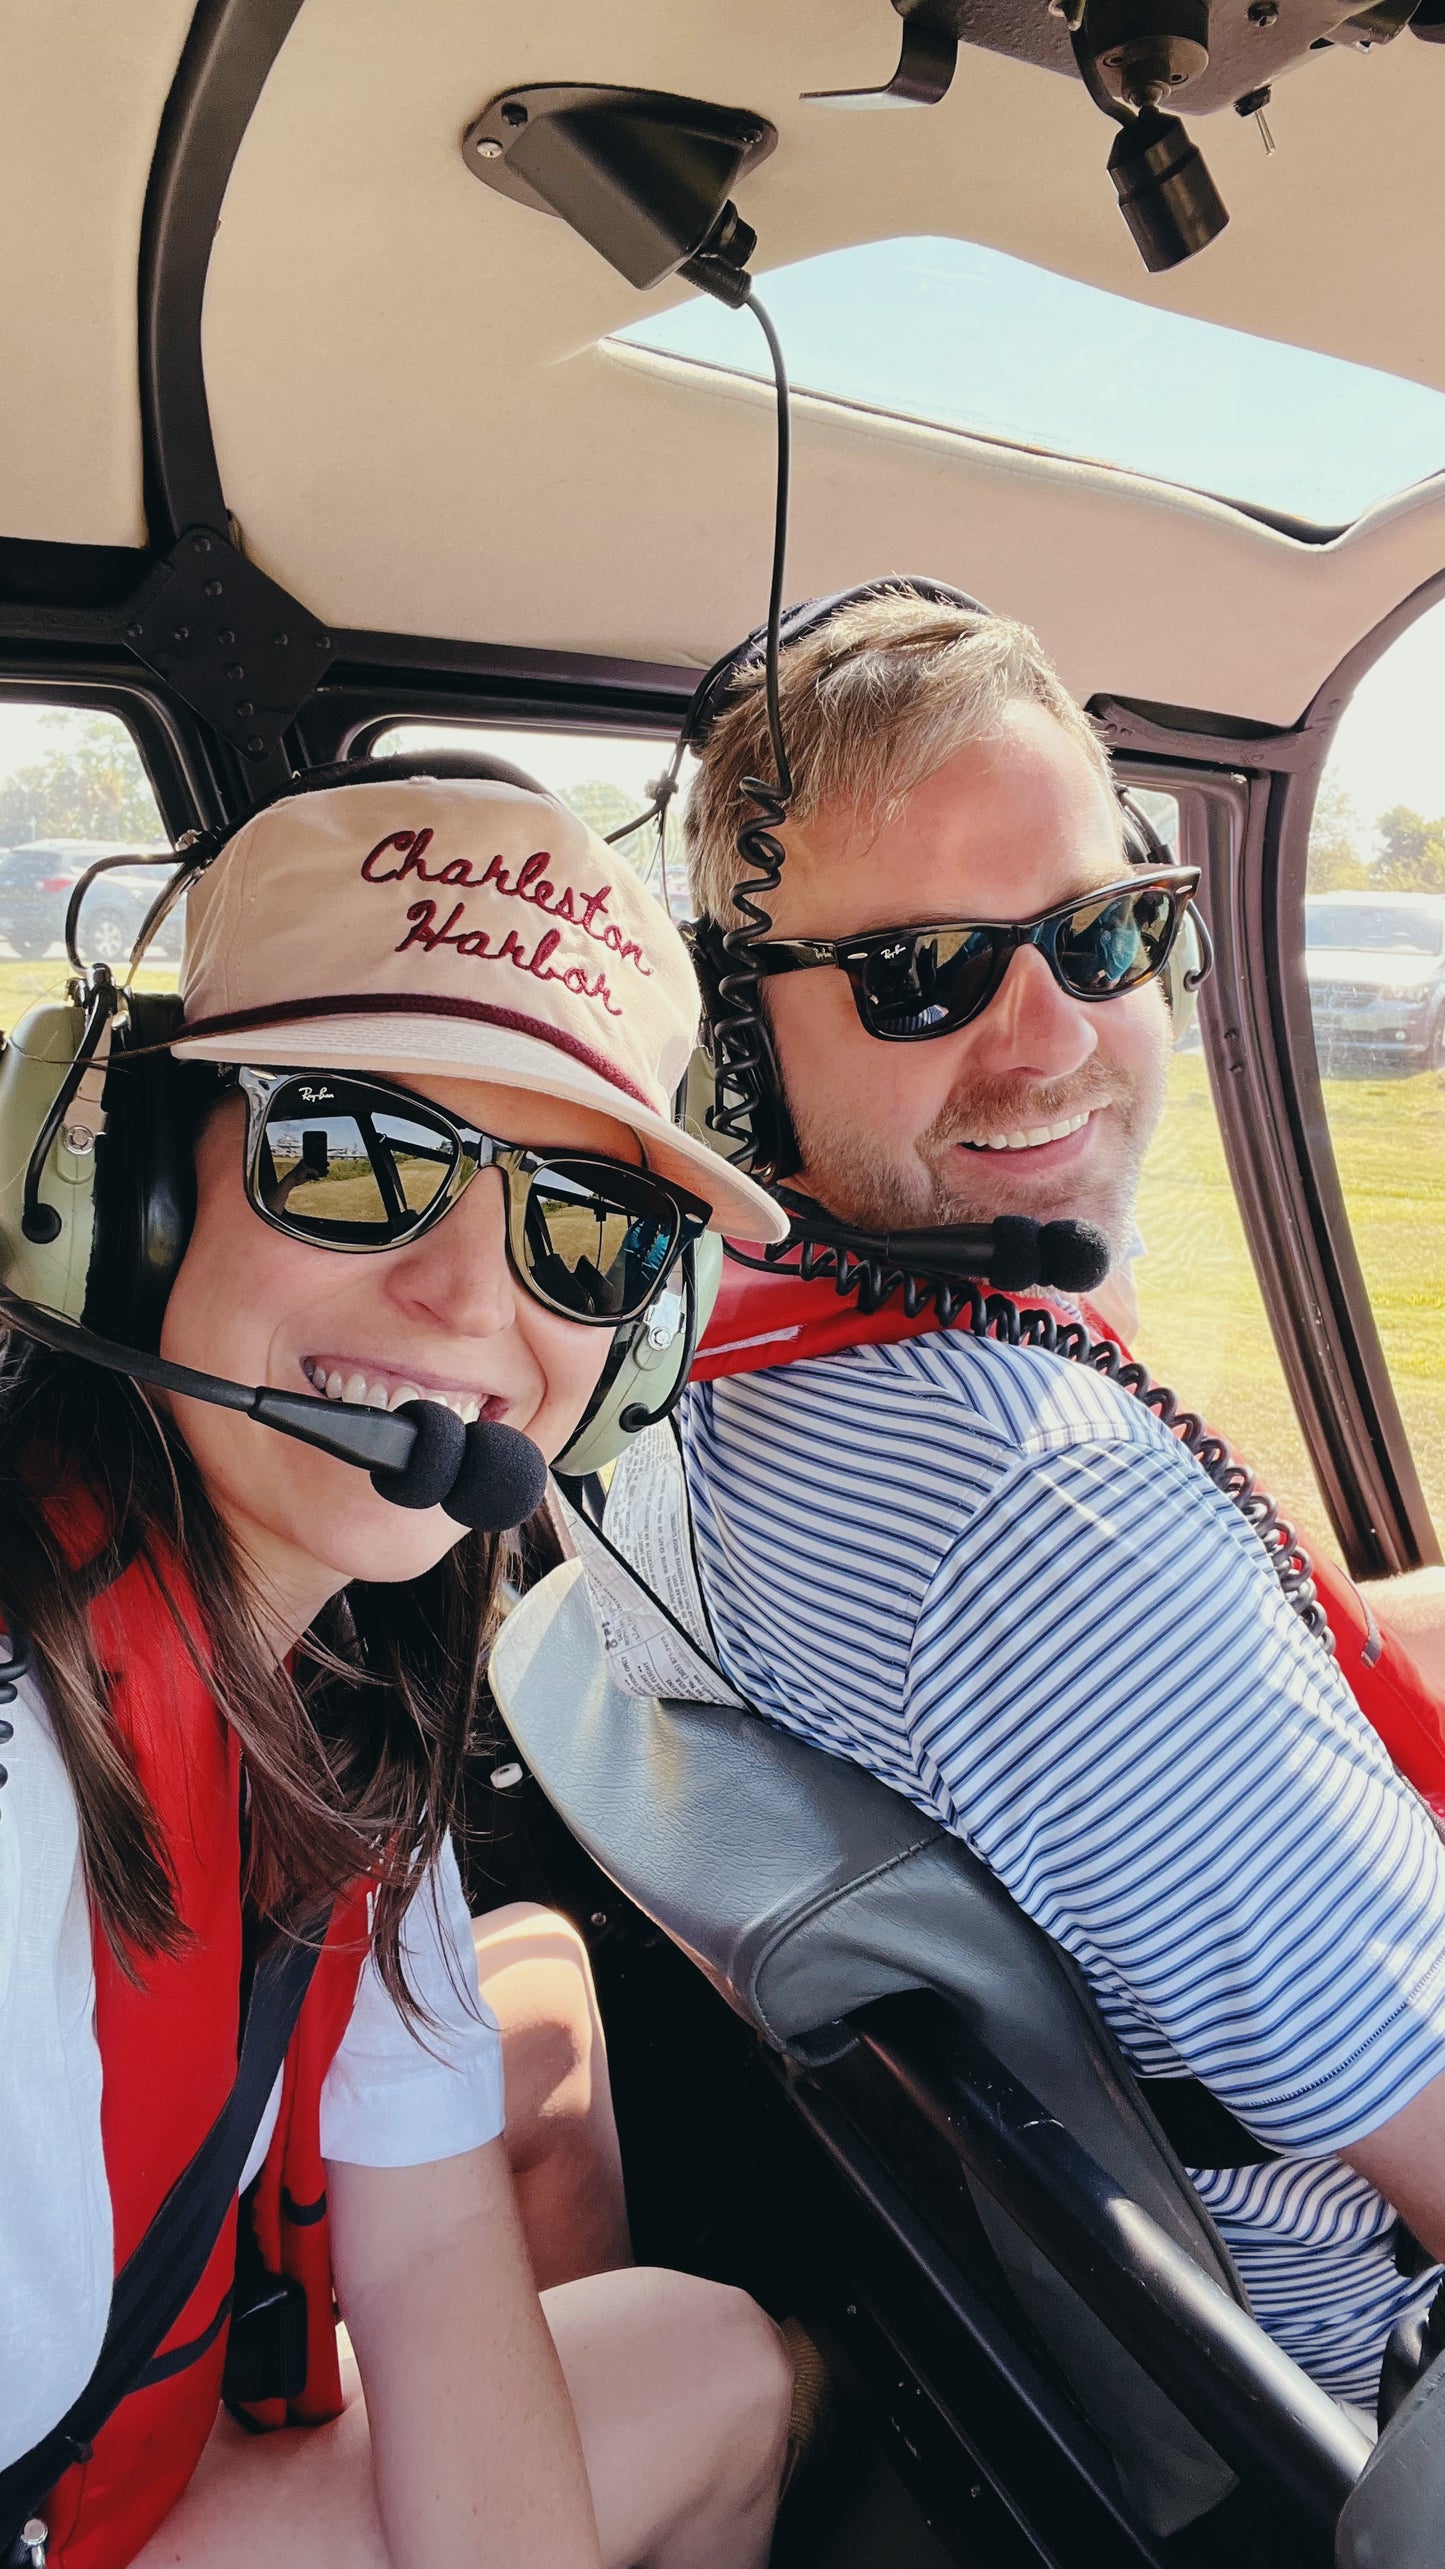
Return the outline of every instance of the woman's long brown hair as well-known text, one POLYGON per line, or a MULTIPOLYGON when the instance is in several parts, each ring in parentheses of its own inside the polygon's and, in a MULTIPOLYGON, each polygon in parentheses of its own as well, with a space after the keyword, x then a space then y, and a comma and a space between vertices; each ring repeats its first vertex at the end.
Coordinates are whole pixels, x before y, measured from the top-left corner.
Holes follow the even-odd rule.
POLYGON ((296 1646, 290 1670, 273 1666, 259 1638, 244 1569, 178 1427, 130 1384, 14 1336, 0 1339, 0 1611, 28 1640, 78 1807, 86 1877, 98 1923, 124 1963, 176 1947, 181 1933, 163 1836, 113 1722, 90 1623, 90 1600, 141 1555, 167 1594, 167 1560, 181 1559, 204 1626, 198 1635, 173 1601, 178 1637, 240 1742, 248 1788, 247 1898, 263 1921, 294 1934, 315 1934, 332 1899, 362 1873, 377 1877, 373 1949, 385 1984, 410 2013, 398 1942, 403 1913, 453 1824, 508 1545, 494 1536, 467 1534, 431 1573, 398 1586, 352 1583, 296 1646), (78 1574, 57 1536, 57 1509, 81 1492, 94 1500, 108 1539, 78 1574))

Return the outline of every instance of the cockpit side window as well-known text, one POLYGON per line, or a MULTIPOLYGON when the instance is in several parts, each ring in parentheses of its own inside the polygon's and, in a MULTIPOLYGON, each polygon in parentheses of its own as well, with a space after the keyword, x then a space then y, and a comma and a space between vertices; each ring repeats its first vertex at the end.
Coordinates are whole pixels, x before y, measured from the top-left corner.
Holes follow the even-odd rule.
MULTIPOLYGON (((92 884, 81 907, 77 950, 85 961, 103 961, 122 979, 142 920, 168 878, 163 868, 143 861, 169 853, 171 843, 136 742, 120 715, 101 707, 27 697, 0 703, 0 1024, 11 1027, 34 1003, 61 999, 72 970, 63 944, 67 910, 77 881, 100 859, 135 859, 110 866, 92 884)), ((176 988, 183 923, 178 909, 165 923, 135 979, 139 990, 176 988)))
POLYGON ((1417 1471, 1437 1534, 1445 1541, 1445 1222, 1445 746, 1437 717, 1445 671, 1445 609, 1431 608, 1395 637, 1361 679, 1336 732, 1314 811, 1305 906, 1305 968, 1325 1110, 1353 1242, 1417 1471))
MULTIPOLYGON (((651 781, 667 766, 672 741, 635 733, 549 729, 504 729, 493 724, 400 722, 376 734, 368 744, 373 756, 409 755, 427 750, 475 751, 507 760, 531 774, 605 838, 637 818, 652 802, 651 781)), ((663 848, 654 822, 619 841, 620 851, 653 888, 664 893, 674 919, 691 917, 692 906, 678 820, 694 761, 684 759, 680 791, 669 811, 663 848)))

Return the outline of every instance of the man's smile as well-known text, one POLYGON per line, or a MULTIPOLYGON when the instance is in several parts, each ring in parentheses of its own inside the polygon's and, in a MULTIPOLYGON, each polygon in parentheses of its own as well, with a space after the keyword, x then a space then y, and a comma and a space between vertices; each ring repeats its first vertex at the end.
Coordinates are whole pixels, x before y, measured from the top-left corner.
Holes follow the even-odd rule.
POLYGON ((1068 1138, 1089 1124, 1092 1109, 1050 1124, 1014 1130, 999 1134, 957 1137, 960 1147, 978 1151, 1034 1151, 1068 1138))

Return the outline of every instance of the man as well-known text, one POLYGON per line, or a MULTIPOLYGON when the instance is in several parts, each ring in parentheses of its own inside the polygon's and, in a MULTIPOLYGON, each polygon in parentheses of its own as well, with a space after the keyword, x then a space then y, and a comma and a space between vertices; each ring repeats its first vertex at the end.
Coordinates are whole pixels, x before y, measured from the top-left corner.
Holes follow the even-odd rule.
MULTIPOLYGON (((1279 2157, 1261 2166, 1192 2172, 1267 2328, 1335 2396, 1372 2410, 1385 2338, 1435 2287, 1398 2272, 1396 2208, 1435 2258, 1445 2259, 1445 1846, 1288 1602, 1245 1521, 1143 1406, 1089 1369, 1037 1352, 940 1331, 694 1387, 682 1429, 702 1581, 721 1663, 742 1695, 780 1725, 865 1766, 964 1839, 1081 1967, 1105 2017, 1142 2073, 1197 2076, 1279 2157)), ((782 721, 797 781, 770 939, 832 939, 924 924, 1027 919, 1129 876, 1107 763, 1087 720, 1022 628, 895 593, 846 609, 783 656, 782 721)), ((1171 1026, 1160 979, 1088 1002, 1070 993, 1038 945, 1021 944, 981 1012, 924 1040, 879 1040, 836 966, 768 973, 764 1004, 801 1160, 793 1185, 870 1231, 1024 1215, 1089 1219, 1123 1246, 1144 1151, 1162 1104, 1171 1026)), ((702 916, 731 924, 742 778, 770 773, 760 673, 753 674, 707 739, 687 818, 695 900, 702 916)))

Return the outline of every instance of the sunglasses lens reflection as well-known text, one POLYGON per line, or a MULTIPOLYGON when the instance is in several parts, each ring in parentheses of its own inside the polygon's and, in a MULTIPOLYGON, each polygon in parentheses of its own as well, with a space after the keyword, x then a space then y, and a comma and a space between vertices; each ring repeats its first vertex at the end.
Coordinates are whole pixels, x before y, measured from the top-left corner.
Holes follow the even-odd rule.
POLYGON ((596 1166, 552 1163, 531 1177, 523 1219, 523 1264, 537 1291, 559 1311, 575 1318, 618 1320, 639 1315, 651 1301, 672 1254, 679 1228, 676 1210, 643 1180, 633 1189, 621 1173, 608 1170, 604 1183, 596 1166))
POLYGON ((339 1088, 318 1080, 291 1084, 274 1099, 266 1119, 258 1175, 259 1193, 264 1210, 305 1236, 342 1245, 381 1246, 405 1237, 437 1202, 454 1168, 458 1149, 450 1132, 425 1118, 345 1099, 339 1088))
POLYGON ((1144 886, 1101 904, 1082 905, 1061 925, 1056 948, 1059 972, 1066 987, 1085 997, 1113 996, 1153 977, 1167 955, 1174 918, 1174 900, 1166 889, 1144 886))
MULTIPOLYGON (((902 932, 855 955, 849 967, 866 1029, 881 1040, 904 1041, 945 1033, 969 1023, 990 1003, 1001 983, 1016 940, 1008 931, 984 923, 902 932)), ((1165 887, 1145 884, 1085 902, 1018 932, 1041 946, 1064 989, 1092 1000, 1114 996, 1154 977, 1167 959, 1178 918, 1178 895, 1165 887)))
POLYGON ((976 1014, 990 995, 996 970, 998 942, 986 927, 931 930, 921 936, 906 935, 868 954, 863 966, 862 988, 869 1029, 884 1038, 894 1040, 947 1030, 976 1014))
MULTIPOLYGON (((471 1154, 479 1143, 418 1102, 414 1111, 364 1083, 319 1075, 287 1079, 267 1103, 251 1185, 257 1206, 291 1234, 337 1249, 374 1249, 402 1245, 444 1206, 464 1148, 471 1154)), ((616 1323, 640 1317, 652 1302, 680 1244, 684 1218, 670 1193, 646 1173, 577 1155, 540 1162, 526 1151, 494 1144, 506 1187, 511 1254, 517 1271, 535 1298, 567 1318, 616 1323)))

